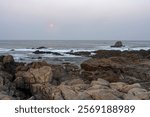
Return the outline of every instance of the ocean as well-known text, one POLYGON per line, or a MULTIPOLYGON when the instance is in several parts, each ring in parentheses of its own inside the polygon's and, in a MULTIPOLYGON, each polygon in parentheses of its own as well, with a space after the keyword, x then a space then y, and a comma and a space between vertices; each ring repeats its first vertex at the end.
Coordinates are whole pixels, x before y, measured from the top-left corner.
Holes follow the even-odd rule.
POLYGON ((30 62, 38 60, 42 58, 42 60, 51 60, 48 62, 54 62, 54 61, 58 62, 58 61, 62 62, 73 61, 71 62, 76 61, 80 62, 86 58, 78 56, 67 54, 65 53, 72 51, 76 52, 79 51, 86 51, 105 50, 122 50, 120 51, 129 50, 127 51, 134 50, 141 50, 141 49, 145 50, 149 50, 150 48, 150 41, 146 40, 148 41, 126 41, 128 40, 122 41, 124 46, 126 47, 118 48, 112 48, 110 47, 112 44, 113 46, 116 41, 117 40, 0 40, 0 55, 4 55, 9 54, 13 56, 16 61, 23 62, 30 62), (37 48, 42 46, 46 47, 45 49, 41 49, 40 51, 44 51, 57 52, 64 56, 49 54, 37 54, 39 55, 32 53, 37 50, 39 50, 37 48))

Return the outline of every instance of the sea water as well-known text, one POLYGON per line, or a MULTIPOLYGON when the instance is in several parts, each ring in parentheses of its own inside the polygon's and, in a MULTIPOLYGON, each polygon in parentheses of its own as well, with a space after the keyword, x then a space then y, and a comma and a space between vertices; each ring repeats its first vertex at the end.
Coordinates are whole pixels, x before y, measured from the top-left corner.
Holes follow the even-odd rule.
MULTIPOLYGON (((122 51, 127 50, 129 51, 134 50, 141 50, 141 49, 145 50, 149 50, 150 48, 150 42, 149 40, 145 41, 147 40, 129 41, 125 40, 126 41, 122 41, 125 46, 121 48, 114 48, 110 47, 112 44, 113 46, 116 41, 117 40, 0 40, 0 55, 4 55, 9 54, 13 56, 16 61, 20 61, 31 62, 42 58, 44 60, 49 60, 51 59, 52 61, 59 60, 56 62, 66 60, 70 61, 74 59, 80 61, 81 61, 81 57, 79 56, 78 56, 67 54, 67 52, 74 51, 72 52, 85 51, 106 50, 118 50, 122 51), (57 52, 61 54, 63 56, 58 55, 48 54, 37 54, 39 55, 32 53, 37 50, 39 50, 36 48, 43 46, 47 48, 41 49, 40 50, 40 51, 51 52, 57 52)), ((83 61, 83 56, 82 59, 83 61)))

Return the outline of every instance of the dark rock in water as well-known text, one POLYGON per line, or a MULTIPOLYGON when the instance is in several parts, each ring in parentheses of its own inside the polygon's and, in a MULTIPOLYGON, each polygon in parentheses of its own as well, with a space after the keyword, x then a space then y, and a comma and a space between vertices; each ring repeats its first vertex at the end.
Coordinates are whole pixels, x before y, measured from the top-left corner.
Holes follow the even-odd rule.
POLYGON ((47 47, 42 46, 37 48, 35 49, 47 49, 47 47))
POLYGON ((63 56, 63 55, 57 52, 53 52, 49 51, 45 52, 47 51, 42 51, 36 50, 36 51, 32 53, 37 54, 51 54, 59 56, 63 56))
POLYGON ((118 56, 122 56, 121 55, 122 52, 118 50, 97 50, 96 52, 95 50, 95 55, 92 56, 92 58, 108 58, 116 56, 114 57, 118 56))
POLYGON ((110 47, 124 47, 124 46, 121 41, 117 41, 113 46, 110 47))
POLYGON ((11 49, 10 51, 15 51, 15 49, 11 49))
POLYGON ((75 51, 71 50, 70 53, 73 53, 75 51))
POLYGON ((72 51, 65 53, 68 54, 79 56, 83 56, 88 57, 92 54, 90 53, 92 52, 84 51, 75 52, 72 51))
POLYGON ((38 57, 38 59, 42 59, 42 57, 38 57))

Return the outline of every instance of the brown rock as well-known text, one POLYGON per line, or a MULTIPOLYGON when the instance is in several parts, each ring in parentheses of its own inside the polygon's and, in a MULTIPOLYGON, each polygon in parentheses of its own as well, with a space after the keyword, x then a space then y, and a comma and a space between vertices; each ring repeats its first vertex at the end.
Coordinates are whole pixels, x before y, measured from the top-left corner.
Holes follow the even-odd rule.
POLYGON ((77 98, 78 94, 78 93, 74 91, 73 90, 70 86, 60 85, 59 88, 61 90, 63 98, 66 100, 74 100, 79 99, 77 98))
POLYGON ((48 83, 52 81, 52 72, 51 67, 47 66, 43 66, 43 67, 35 69, 32 68, 27 71, 24 75, 24 77, 25 83, 30 84, 35 84, 42 83, 40 84, 44 83, 48 83))
POLYGON ((68 80, 61 83, 61 84, 66 85, 72 86, 75 85, 80 84, 84 84, 84 81, 81 79, 70 79, 72 80, 68 80))
POLYGON ((92 99, 99 100, 116 100, 120 99, 120 98, 113 94, 112 90, 104 89, 97 89, 93 90, 88 90, 86 91, 88 95, 89 94, 92 98, 92 99))
POLYGON ((115 89, 119 91, 122 91, 123 87, 127 85, 126 83, 121 82, 117 82, 115 83, 110 83, 110 87, 113 89, 115 89))
POLYGON ((138 83, 137 83, 130 85, 126 85, 122 87, 121 91, 125 93, 126 93, 130 90, 134 88, 141 88, 141 85, 138 83))
POLYGON ((139 88, 133 88, 129 90, 128 93, 129 94, 130 94, 137 97, 142 100, 148 100, 150 98, 148 93, 145 89, 139 88))
POLYGON ((91 84, 92 86, 97 85, 109 86, 109 82, 100 78, 96 81, 92 81, 91 84))
POLYGON ((16 86, 16 88, 18 88, 25 89, 25 85, 24 78, 22 77, 17 77, 14 81, 14 82, 16 86))
POLYGON ((34 99, 40 100, 38 99, 42 100, 40 99, 47 100, 52 100, 53 99, 52 96, 52 92, 51 85, 50 87, 47 83, 47 85, 37 84, 32 84, 30 90, 31 90, 31 94, 36 98, 34 99))
POLYGON ((14 63, 14 59, 13 56, 9 55, 5 55, 7 56, 4 56, 3 61, 4 65, 6 63, 14 63))
POLYGON ((140 100, 140 98, 131 94, 125 94, 123 97, 124 100, 140 100))
POLYGON ((30 64, 28 64, 28 67, 35 69, 42 68, 40 67, 47 66, 51 66, 45 61, 39 61, 37 62, 33 62, 30 64))
POLYGON ((3 86, 5 84, 3 82, 5 81, 3 79, 0 75, 0 86, 3 86))
POLYGON ((0 100, 14 100, 16 99, 10 96, 5 92, 0 92, 0 100))

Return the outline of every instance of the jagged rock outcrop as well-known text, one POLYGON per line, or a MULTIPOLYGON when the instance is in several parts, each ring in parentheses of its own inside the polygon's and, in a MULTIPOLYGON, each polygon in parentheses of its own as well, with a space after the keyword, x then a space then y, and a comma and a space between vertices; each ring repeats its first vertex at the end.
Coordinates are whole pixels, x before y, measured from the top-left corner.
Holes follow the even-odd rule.
POLYGON ((118 47, 116 48, 120 47, 123 47, 124 45, 123 46, 122 41, 118 41, 112 46, 110 47, 118 47))
POLYGON ((146 100, 150 99, 150 88, 149 84, 150 76, 150 63, 149 59, 143 59, 141 57, 148 54, 144 52, 143 56, 142 53, 137 59, 130 59, 131 54, 132 56, 136 55, 130 52, 129 55, 122 53, 114 54, 118 56, 99 58, 92 58, 83 62, 80 67, 76 65, 71 63, 67 63, 56 65, 49 64, 45 61, 41 61, 29 63, 17 63, 13 60, 12 56, 6 56, 0 57, 0 99, 24 99, 33 100, 37 99, 56 100, 106 100, 125 100, 123 99, 129 100, 133 99, 133 100, 137 99, 146 100))

